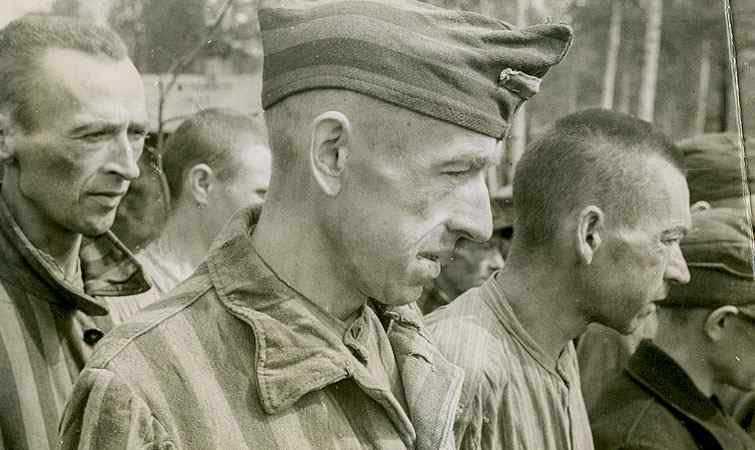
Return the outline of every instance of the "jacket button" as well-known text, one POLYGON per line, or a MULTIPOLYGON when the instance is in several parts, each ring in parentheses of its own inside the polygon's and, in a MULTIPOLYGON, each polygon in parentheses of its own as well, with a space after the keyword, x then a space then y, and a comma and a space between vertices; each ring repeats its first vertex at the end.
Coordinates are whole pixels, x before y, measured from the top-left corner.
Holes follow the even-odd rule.
POLYGON ((83 334, 83 338, 84 342, 90 345, 94 345, 104 336, 103 332, 97 329, 86 329, 83 334))

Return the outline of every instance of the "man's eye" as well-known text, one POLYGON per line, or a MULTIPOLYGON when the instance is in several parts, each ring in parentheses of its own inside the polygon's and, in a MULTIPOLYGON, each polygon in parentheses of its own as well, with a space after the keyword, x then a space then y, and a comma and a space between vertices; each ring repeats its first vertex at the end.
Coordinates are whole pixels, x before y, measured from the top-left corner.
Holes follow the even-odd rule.
POLYGON ((83 136, 83 139, 90 141, 96 141, 101 140, 109 136, 109 132, 105 130, 100 130, 102 131, 98 131, 90 133, 89 133, 83 136))
POLYGON ((671 238, 665 238, 661 241, 664 245, 669 246, 680 243, 681 239, 681 237, 675 237, 671 238))
POLYGON ((470 172, 471 169, 467 168, 460 168, 458 169, 453 169, 445 170, 444 169, 443 174, 451 176, 461 176, 466 174, 470 172))
POLYGON ((138 130, 133 130, 135 131, 129 131, 129 139, 132 140, 140 140, 145 138, 146 136, 146 132, 138 130))

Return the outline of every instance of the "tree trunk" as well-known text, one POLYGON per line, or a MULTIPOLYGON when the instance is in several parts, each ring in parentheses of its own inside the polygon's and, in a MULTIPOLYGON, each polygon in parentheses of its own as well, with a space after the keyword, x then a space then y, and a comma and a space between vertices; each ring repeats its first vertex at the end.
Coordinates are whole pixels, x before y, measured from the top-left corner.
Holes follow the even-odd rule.
POLYGON ((620 94, 618 106, 618 110, 623 113, 628 114, 630 113, 631 107, 632 90, 631 89, 631 71, 625 71, 621 73, 620 84, 620 94))
POLYGON ((644 64, 642 72, 642 77, 639 96, 638 116, 642 119, 649 121, 653 120, 659 57, 660 52, 663 0, 647 0, 647 21, 644 46, 644 64))
POLYGON ((613 0, 612 5, 612 10, 606 61, 606 67, 604 75, 602 104, 603 108, 612 109, 614 104, 615 85, 618 61, 618 57, 621 41, 621 33, 623 10, 623 6, 621 0, 613 0))
POLYGON ((701 48, 699 78, 695 116, 694 121, 693 134, 701 134, 705 132, 705 128, 708 102, 711 73, 711 42, 709 37, 702 40, 701 48))

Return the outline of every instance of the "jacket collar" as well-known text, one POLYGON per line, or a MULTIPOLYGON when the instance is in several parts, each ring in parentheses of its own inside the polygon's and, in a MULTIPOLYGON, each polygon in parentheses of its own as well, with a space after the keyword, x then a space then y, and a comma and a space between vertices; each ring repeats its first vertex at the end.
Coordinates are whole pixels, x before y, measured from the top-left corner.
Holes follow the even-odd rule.
MULTIPOLYGON (((354 360, 341 337, 315 317, 304 304, 310 302, 277 278, 258 255, 252 244, 251 235, 260 210, 249 208, 241 211, 229 222, 213 245, 207 260, 211 281, 222 303, 236 317, 251 326, 255 337, 256 372, 260 403, 268 414, 277 414, 289 408, 305 394, 325 387, 349 376, 354 372, 354 360)), ((416 449, 445 449, 453 445, 453 416, 460 395, 463 373, 440 354, 424 332, 420 313, 416 306, 387 307, 371 303, 390 340, 403 383, 409 416, 417 431, 416 449)), ((362 318, 373 316, 363 313, 362 318)))
POLYGON ((150 285, 144 275, 141 267, 128 249, 109 231, 95 238, 83 240, 79 255, 84 288, 73 285, 65 280, 59 267, 46 255, 31 243, 13 217, 6 203, 0 196, 0 230, 9 244, 26 264, 54 290, 55 296, 46 296, 47 299, 64 307, 78 309, 89 315, 107 315, 107 306, 94 296, 122 296, 139 294, 150 289, 150 285))
POLYGON ((649 340, 643 340, 630 360, 626 369, 630 376, 650 390, 663 402, 700 422, 708 421, 720 411, 712 400, 702 393, 683 369, 669 356, 649 340))

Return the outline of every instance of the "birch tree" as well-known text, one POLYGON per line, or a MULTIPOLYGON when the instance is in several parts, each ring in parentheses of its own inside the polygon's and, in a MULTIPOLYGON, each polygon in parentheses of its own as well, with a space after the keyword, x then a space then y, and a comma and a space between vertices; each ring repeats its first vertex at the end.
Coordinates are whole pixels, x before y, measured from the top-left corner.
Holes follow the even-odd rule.
POLYGON ((621 36, 623 9, 623 4, 621 0, 613 0, 610 26, 609 31, 605 73, 604 74, 603 87, 602 106, 608 109, 612 109, 614 104, 615 86, 619 52, 621 43, 621 36))
POLYGON ((652 121, 654 116, 654 110, 661 40, 662 13, 663 11, 663 0, 646 0, 647 21, 646 25, 644 41, 644 61, 643 65, 639 96, 638 115, 641 119, 652 121))

